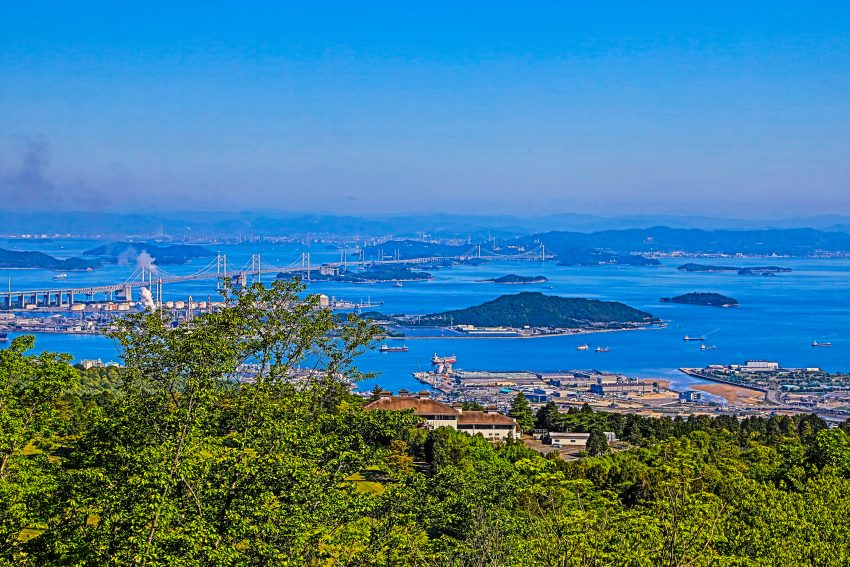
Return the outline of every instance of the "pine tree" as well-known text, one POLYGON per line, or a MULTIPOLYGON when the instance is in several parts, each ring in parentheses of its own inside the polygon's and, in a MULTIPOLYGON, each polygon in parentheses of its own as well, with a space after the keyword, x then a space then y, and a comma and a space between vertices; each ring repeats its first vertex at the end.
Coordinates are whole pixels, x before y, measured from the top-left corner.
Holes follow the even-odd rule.
POLYGON ((594 456, 604 454, 608 449, 608 444, 607 439, 604 433, 597 429, 590 431, 590 435, 587 441, 586 449, 589 455, 594 456))
POLYGON ((509 415, 515 419, 519 425, 520 429, 525 432, 530 432, 534 429, 535 417, 529 403, 523 393, 519 392, 515 398, 509 415))

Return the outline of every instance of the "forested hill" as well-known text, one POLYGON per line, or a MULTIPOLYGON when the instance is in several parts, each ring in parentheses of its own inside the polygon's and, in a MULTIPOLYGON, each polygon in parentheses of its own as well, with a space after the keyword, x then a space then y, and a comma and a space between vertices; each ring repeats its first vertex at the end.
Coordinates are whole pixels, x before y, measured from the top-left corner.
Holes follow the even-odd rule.
POLYGON ((512 295, 505 295, 477 306, 427 315, 419 319, 420 324, 446 325, 450 323, 471 325, 484 327, 491 326, 521 327, 526 325, 534 327, 567 328, 598 324, 651 323, 654 319, 651 314, 638 310, 619 302, 552 296, 548 296, 538 292, 525 292, 512 295))
POLYGON ((86 260, 79 258, 58 259, 42 252, 34 251, 16 251, 0 248, 0 268, 15 268, 60 270, 64 271, 79 270, 99 267, 99 262, 86 260))
POLYGON ((194 258, 202 258, 215 256, 214 252, 201 246, 188 244, 179 244, 161 245, 139 242, 111 242, 86 251, 83 255, 101 257, 104 261, 116 263, 125 262, 135 262, 138 256, 144 252, 150 254, 158 265, 174 265, 183 264, 194 258))

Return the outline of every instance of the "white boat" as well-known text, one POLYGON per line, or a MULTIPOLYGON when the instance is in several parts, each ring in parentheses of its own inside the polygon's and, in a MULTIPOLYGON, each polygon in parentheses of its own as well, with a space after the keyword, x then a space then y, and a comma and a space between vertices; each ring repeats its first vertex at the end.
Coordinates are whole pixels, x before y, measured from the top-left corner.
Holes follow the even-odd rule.
POLYGON ((824 342, 813 341, 812 343, 812 347, 818 348, 819 347, 831 347, 832 343, 828 341, 824 342))
POLYGON ((576 348, 576 350, 581 351, 586 351, 589 349, 589 345, 585 343, 584 344, 578 345, 576 348))
POLYGON ((404 287, 402 282, 400 281, 396 281, 393 285, 393 287, 399 288, 404 287))
POLYGON ((683 338, 684 341, 704 341, 706 337, 690 337, 690 336, 686 334, 683 338))
POLYGON ((606 353, 611 351, 610 347, 604 347, 598 346, 597 348, 596 346, 595 352, 600 353, 606 353))
POLYGON ((63 272, 62 273, 58 273, 52 276, 53 281, 54 280, 63 280, 67 278, 68 278, 68 274, 63 272))

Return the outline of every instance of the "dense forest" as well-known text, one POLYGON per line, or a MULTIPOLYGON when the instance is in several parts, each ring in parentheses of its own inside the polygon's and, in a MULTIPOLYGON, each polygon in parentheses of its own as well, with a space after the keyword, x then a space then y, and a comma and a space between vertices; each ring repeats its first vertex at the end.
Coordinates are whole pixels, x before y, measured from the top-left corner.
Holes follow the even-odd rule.
POLYGON ((587 455, 575 461, 541 454, 517 440, 499 445, 446 428, 427 431, 413 414, 362 410, 365 400, 351 394, 340 376, 358 380, 355 357, 374 342, 375 330, 354 316, 341 323, 292 281, 234 292, 229 309, 196 317, 193 328, 165 326, 154 314, 130 316, 115 335, 123 350, 124 369, 80 370, 66 354, 32 354, 33 338, 19 337, 0 353, 0 565, 419 565, 423 566, 656 565, 846 565, 850 559, 850 423, 830 430, 817 416, 652 418, 583 408, 562 413, 551 403, 534 413, 520 395, 511 414, 527 427, 592 433, 587 455), (288 380, 296 366, 324 369, 297 383, 288 380), (602 431, 614 431, 623 442, 609 448, 602 431), (250 381, 240 371, 247 361, 256 364, 250 381))

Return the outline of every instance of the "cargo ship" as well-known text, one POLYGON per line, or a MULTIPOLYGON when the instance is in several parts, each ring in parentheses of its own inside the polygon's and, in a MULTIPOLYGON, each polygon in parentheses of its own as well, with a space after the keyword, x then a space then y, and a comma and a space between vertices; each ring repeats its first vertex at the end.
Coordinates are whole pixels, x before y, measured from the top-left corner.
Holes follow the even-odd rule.
POLYGON ((598 346, 597 348, 596 346, 595 352, 600 353, 606 353, 611 351, 610 347, 604 347, 598 346))
POLYGON ((407 352, 409 349, 409 347, 405 345, 397 346, 391 346, 386 344, 382 344, 379 348, 379 352, 407 352))
POLYGON ((832 343, 828 341, 824 342, 813 341, 812 343, 812 347, 818 348, 819 347, 831 347, 832 343))
POLYGON ((452 364, 456 363, 456 357, 457 356, 453 355, 442 357, 439 356, 435 353, 432 358, 432 364, 436 365, 441 364, 452 364))
POLYGON ((687 335, 686 334, 683 338, 684 341, 704 341, 706 337, 691 337, 687 335))

